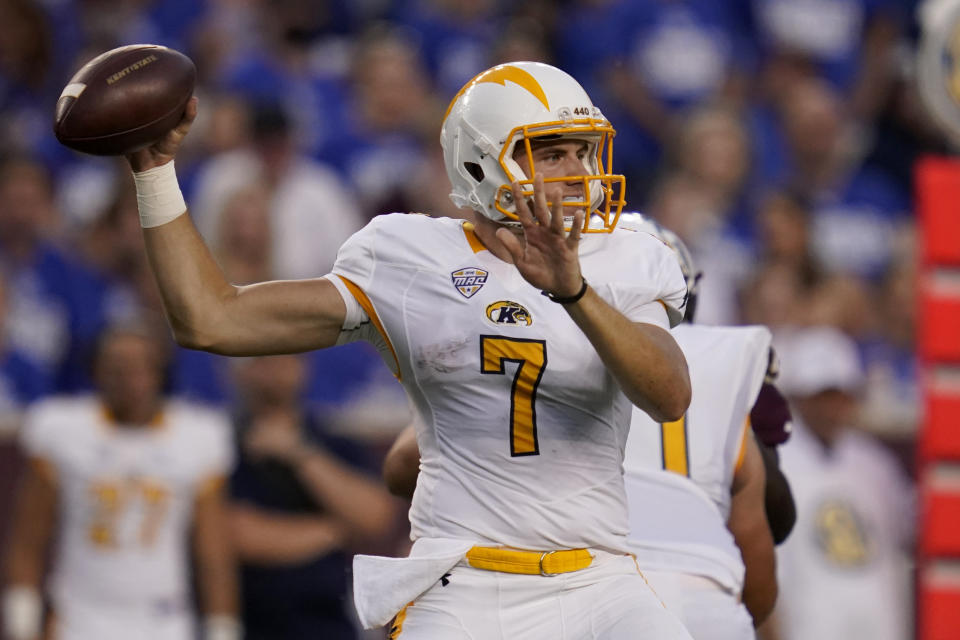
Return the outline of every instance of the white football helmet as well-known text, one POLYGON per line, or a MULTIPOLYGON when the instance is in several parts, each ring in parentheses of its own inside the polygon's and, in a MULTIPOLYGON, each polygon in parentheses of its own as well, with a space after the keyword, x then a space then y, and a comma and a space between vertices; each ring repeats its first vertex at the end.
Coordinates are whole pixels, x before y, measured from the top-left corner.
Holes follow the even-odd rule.
POLYGON ((444 118, 441 135, 446 170, 453 187, 450 197, 457 206, 472 208, 495 221, 517 221, 510 183, 516 179, 526 197, 532 197, 534 172, 530 139, 562 137, 586 141, 589 145, 582 175, 547 178, 545 182, 566 182, 582 179, 589 201, 563 202, 563 206, 586 210, 583 232, 611 232, 615 226, 624 202, 624 177, 611 174, 613 128, 576 80, 561 70, 546 64, 531 62, 514 62, 496 66, 483 72, 467 83, 453 99, 444 118), (530 166, 525 171, 513 158, 517 144, 525 144, 530 166))
POLYGON ((619 227, 623 229, 648 233, 659 239, 672 250, 678 258, 687 289, 687 295, 685 308, 684 321, 692 323, 694 316, 699 289, 699 282, 703 274, 696 266, 692 254, 678 235, 661 225, 653 219, 636 212, 622 213, 619 222, 619 227))

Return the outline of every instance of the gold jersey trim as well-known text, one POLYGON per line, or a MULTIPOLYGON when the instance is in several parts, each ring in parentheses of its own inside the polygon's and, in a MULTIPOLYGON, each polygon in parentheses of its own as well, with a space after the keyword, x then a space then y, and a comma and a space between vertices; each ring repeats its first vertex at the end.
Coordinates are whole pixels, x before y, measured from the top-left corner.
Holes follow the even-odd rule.
POLYGON ((402 379, 399 361, 396 351, 371 301, 362 289, 350 280, 342 275, 338 275, 348 289, 367 314, 373 324, 383 338, 396 364, 396 371, 394 375, 398 380, 402 379))

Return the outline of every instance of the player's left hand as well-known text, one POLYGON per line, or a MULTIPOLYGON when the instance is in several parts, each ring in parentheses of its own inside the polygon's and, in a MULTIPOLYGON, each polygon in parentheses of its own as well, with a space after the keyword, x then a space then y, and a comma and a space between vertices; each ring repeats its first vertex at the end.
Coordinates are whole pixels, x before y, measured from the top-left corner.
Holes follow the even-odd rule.
POLYGON ((548 205, 548 199, 542 176, 538 174, 534 180, 533 210, 532 211, 517 182, 512 183, 512 190, 516 204, 516 211, 524 233, 519 236, 505 228, 497 229, 497 237, 510 253, 517 268, 526 281, 543 291, 549 292, 558 297, 572 297, 580 291, 583 280, 580 269, 578 248, 585 215, 584 210, 578 210, 574 215, 571 231, 565 232, 564 225, 562 190, 558 187, 550 193, 552 207, 548 205))

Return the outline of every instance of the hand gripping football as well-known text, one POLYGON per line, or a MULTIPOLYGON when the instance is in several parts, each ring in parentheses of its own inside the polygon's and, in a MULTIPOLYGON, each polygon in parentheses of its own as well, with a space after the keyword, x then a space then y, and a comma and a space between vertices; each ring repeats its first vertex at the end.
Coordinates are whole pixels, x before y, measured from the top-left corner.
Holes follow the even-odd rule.
POLYGON ((195 86, 196 68, 189 58, 178 51, 157 45, 140 44, 121 47, 104 53, 91 60, 76 73, 64 89, 56 105, 54 124, 55 135, 61 143, 75 150, 94 155, 123 155, 151 144, 179 123, 195 86))

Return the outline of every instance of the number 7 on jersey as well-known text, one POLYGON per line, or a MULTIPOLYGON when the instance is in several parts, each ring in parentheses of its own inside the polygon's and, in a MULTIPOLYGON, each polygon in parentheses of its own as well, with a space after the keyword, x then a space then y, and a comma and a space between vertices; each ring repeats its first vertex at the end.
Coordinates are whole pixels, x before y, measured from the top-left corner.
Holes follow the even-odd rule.
POLYGON ((510 417, 511 456, 520 456, 539 455, 536 422, 535 395, 547 363, 546 344, 544 340, 519 339, 500 336, 480 335, 481 373, 506 375, 505 362, 517 363, 511 388, 510 417))

